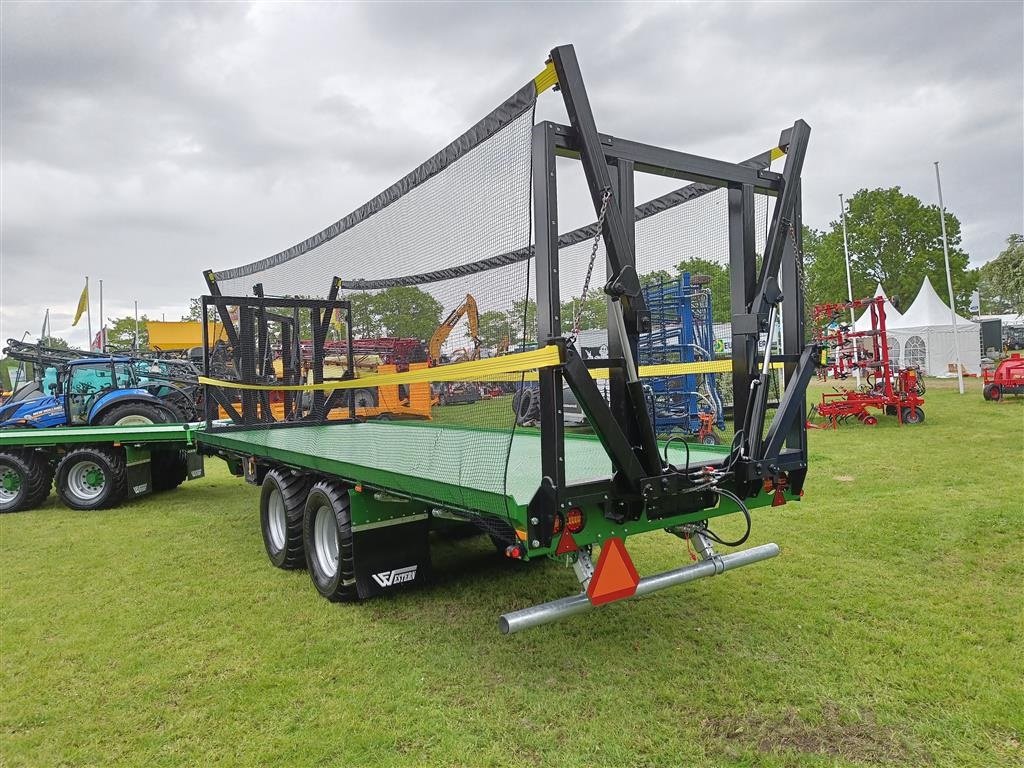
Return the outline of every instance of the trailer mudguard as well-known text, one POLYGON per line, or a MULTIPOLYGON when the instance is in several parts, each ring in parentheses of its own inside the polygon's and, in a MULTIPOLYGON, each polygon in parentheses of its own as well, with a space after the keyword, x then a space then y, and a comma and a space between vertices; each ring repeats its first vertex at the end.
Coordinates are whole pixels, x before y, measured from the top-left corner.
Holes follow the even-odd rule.
POLYGON ((353 551, 357 590, 360 600, 418 585, 429 580, 431 573, 429 540, 430 518, 427 507, 417 502, 365 489, 350 491, 350 511, 352 523, 353 551))

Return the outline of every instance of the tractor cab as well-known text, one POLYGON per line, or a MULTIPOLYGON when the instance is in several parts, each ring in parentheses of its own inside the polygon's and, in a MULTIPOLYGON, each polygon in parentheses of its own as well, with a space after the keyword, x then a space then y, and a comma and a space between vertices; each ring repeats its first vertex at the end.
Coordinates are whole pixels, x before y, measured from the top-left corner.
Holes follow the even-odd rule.
POLYGON ((65 405, 68 423, 71 427, 90 423, 90 414, 97 403, 105 394, 120 390, 138 389, 139 385, 131 360, 127 358, 110 358, 108 359, 87 359, 69 362, 61 377, 61 388, 65 394, 65 405))

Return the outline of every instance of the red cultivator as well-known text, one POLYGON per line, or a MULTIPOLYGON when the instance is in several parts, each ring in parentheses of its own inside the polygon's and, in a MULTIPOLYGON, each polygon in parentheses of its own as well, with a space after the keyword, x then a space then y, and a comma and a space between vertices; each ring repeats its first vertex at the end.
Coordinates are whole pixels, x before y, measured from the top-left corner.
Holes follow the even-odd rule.
POLYGON ((866 386, 856 390, 837 387, 834 392, 823 393, 821 402, 813 409, 825 423, 819 424, 807 423, 812 427, 835 427, 853 418, 867 425, 875 425, 879 419, 867 409, 876 409, 887 415, 896 416, 899 423, 918 424, 924 421, 923 402, 924 386, 915 368, 893 369, 890 362, 888 340, 885 323, 884 296, 850 302, 821 304, 814 307, 813 318, 817 325, 816 340, 822 347, 822 358, 819 376, 824 380, 830 375, 836 380, 844 380, 858 372, 865 376, 866 386), (848 310, 867 308, 872 326, 870 330, 859 331, 838 321, 848 310))
POLYGON ((1024 393, 1024 359, 1019 353, 1015 353, 1000 362, 994 371, 987 369, 983 371, 984 382, 983 395, 985 400, 999 401, 1007 394, 1019 395, 1024 393))

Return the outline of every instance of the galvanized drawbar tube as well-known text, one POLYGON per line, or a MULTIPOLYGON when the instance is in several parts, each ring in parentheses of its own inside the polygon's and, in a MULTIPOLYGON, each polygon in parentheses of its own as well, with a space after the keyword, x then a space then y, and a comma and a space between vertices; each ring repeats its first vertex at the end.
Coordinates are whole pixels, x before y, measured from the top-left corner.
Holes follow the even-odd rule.
MULTIPOLYGON (((714 556, 701 562, 640 579, 634 597, 645 595, 668 587, 693 581, 771 558, 779 554, 780 548, 776 543, 768 543, 737 552, 714 556)), ((511 634, 530 628, 553 622, 569 616, 587 611, 595 607, 584 592, 504 614, 499 617, 498 623, 501 634, 511 634)))

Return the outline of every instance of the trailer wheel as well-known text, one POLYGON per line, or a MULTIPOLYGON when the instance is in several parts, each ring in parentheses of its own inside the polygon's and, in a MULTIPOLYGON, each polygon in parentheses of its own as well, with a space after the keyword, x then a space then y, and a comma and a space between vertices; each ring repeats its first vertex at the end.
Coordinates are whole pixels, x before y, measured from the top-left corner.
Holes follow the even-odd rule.
POLYGON ((997 401, 1001 400, 1002 394, 1002 390, 1001 385, 997 384, 990 384, 989 396, 992 401, 997 401))
POLYGON ((292 471, 274 468, 268 471, 262 486, 260 505, 261 526, 266 552, 272 564, 276 567, 288 570, 302 568, 306 565, 303 531, 304 508, 309 484, 306 476, 292 471))
POLYGON ((151 475, 153 490, 157 492, 161 491, 174 490, 186 480, 188 469, 187 453, 183 450, 154 450, 151 454, 151 475))
POLYGON ((983 388, 983 396, 984 400, 989 401, 991 400, 991 390, 992 384, 986 384, 983 388))
POLYGON ((919 424, 923 422, 925 418, 923 409, 919 407, 914 407, 904 406, 901 412, 903 424, 919 424))
POLYGON ((79 448, 68 452, 58 465, 56 475, 56 487, 58 496, 67 507, 79 510, 93 510, 116 506, 127 496, 127 475, 124 455, 119 451, 96 448, 79 448))
POLYGON ((721 445, 721 440, 717 434, 713 432, 710 432, 701 439, 701 443, 705 445, 721 445))
POLYGON ((14 452, 0 453, 0 513, 7 513, 33 509, 39 506, 49 495, 53 477, 53 469, 45 458, 30 453, 14 452))
POLYGON ((103 425, 126 426, 158 424, 167 422, 167 415, 155 406, 148 403, 135 402, 115 406, 101 415, 97 422, 103 425))
POLYGON ((312 486, 306 501, 303 522, 303 538, 308 569, 314 585, 320 594, 332 602, 358 600, 353 553, 353 538, 351 526, 348 491, 339 484, 321 480, 312 486))
POLYGON ((368 388, 355 389, 352 396, 356 408, 373 408, 378 406, 375 390, 368 388))

